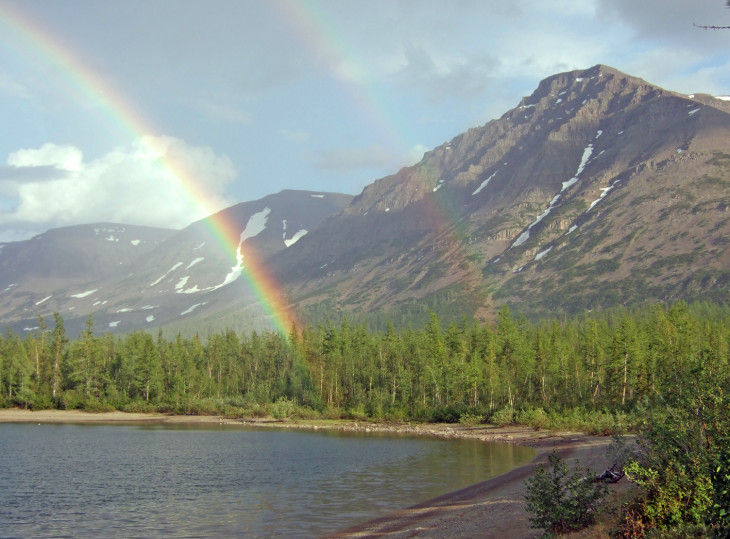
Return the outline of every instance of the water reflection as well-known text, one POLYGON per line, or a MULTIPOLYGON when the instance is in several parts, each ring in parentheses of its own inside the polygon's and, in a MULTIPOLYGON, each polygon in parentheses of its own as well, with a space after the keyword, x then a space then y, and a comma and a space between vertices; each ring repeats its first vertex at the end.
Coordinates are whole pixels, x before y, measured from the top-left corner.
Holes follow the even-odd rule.
POLYGON ((153 426, 46 425, 0 424, 0 534, 4 536, 74 536, 123 535, 128 537, 157 536, 318 536, 492 477, 531 460, 535 453, 529 448, 465 440, 457 441, 357 433, 261 430, 219 427, 212 428, 153 426))

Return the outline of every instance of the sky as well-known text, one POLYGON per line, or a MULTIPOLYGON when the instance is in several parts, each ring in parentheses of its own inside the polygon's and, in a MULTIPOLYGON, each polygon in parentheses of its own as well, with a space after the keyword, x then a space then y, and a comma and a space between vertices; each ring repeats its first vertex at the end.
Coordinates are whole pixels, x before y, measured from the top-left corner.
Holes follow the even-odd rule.
POLYGON ((665 88, 684 93, 730 94, 730 30, 702 30, 695 25, 730 25, 730 11, 723 0, 325 0, 20 0, 0 0, 0 242, 24 240, 51 228, 87 223, 110 222, 180 229, 222 208, 289 189, 357 194, 369 183, 419 161, 424 152, 506 113, 550 74, 605 64, 665 88))

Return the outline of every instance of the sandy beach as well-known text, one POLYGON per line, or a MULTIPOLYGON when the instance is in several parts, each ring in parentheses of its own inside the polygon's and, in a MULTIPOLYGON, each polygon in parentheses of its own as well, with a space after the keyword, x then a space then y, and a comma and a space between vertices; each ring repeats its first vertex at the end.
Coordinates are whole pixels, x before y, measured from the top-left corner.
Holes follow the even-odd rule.
MULTIPOLYGON (((0 409, 0 423, 17 422, 56 423, 108 423, 212 424, 268 428, 327 429, 367 432, 384 432, 445 438, 466 438, 531 446, 538 450, 538 455, 533 462, 501 476, 446 494, 411 507, 398 509, 387 515, 342 531, 330 537, 383 537, 394 538, 417 537, 495 537, 526 538, 539 536, 540 532, 529 527, 528 516, 524 509, 524 480, 532 474, 537 463, 546 462, 549 453, 555 449, 569 463, 588 468, 597 474, 611 466, 606 453, 611 438, 584 435, 579 433, 540 431, 521 426, 497 427, 486 425, 473 426, 448 424, 394 423, 379 423, 317 420, 295 421, 253 420, 233 419, 216 416, 185 416, 118 412, 90 413, 74 410, 50 410, 34 411, 14 409, 0 409)), ((625 478, 617 488, 626 488, 625 478)))

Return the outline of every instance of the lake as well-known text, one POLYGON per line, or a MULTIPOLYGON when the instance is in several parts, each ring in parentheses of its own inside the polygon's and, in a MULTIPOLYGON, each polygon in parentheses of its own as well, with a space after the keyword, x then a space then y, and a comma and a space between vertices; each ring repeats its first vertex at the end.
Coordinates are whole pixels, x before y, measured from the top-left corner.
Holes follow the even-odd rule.
POLYGON ((469 440, 445 440, 405 436, 324 431, 254 429, 223 426, 0 424, 0 537, 89 537, 93 536, 160 537, 262 536, 314 537, 330 533, 459 488, 499 475, 530 461, 536 453, 530 448, 469 440))

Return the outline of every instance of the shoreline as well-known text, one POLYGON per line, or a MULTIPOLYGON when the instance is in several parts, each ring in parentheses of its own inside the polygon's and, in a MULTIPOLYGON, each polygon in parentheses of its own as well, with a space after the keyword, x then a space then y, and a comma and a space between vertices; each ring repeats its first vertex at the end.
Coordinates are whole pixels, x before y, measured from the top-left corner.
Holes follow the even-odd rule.
MULTIPOLYGON (((611 441, 610 437, 591 436, 576 432, 537 431, 528 427, 518 426, 500 427, 488 425, 437 424, 419 423, 377 423, 347 420, 306 420, 234 419, 217 416, 185 416, 161 414, 114 412, 92 413, 76 410, 46 410, 0 409, 0 423, 77 424, 108 424, 217 425, 228 427, 322 430, 421 436, 449 439, 466 439, 523 445, 535 448, 538 454, 532 462, 507 473, 409 507, 397 509, 386 515, 345 529, 327 537, 386 537, 391 538, 414 537, 538 537, 540 532, 529 527, 528 516, 524 509, 524 480, 531 475, 538 464, 546 462, 548 453, 555 450, 571 465, 577 463, 597 474, 612 465, 606 459, 606 449, 611 441)), ((628 488, 625 482, 617 488, 628 488)))
POLYGON ((0 423, 97 424, 140 424, 217 425, 266 428, 320 430, 334 430, 371 433, 399 434, 434 437, 448 439, 477 439, 481 441, 511 443, 535 447, 540 447, 552 440, 561 440, 568 436, 584 436, 578 432, 536 430, 529 427, 519 426, 500 427, 491 425, 467 425, 447 423, 393 422, 374 422, 359 420, 294 419, 280 420, 265 418, 229 418, 217 415, 180 415, 156 413, 123 412, 119 411, 107 412, 88 412, 80 410, 58 410, 54 409, 34 411, 16 408, 0 409, 0 423))

